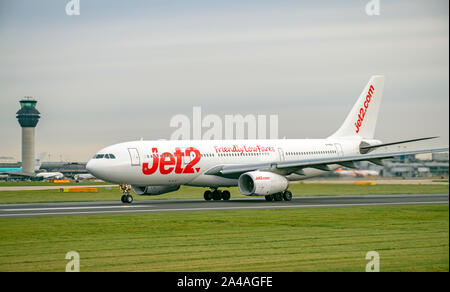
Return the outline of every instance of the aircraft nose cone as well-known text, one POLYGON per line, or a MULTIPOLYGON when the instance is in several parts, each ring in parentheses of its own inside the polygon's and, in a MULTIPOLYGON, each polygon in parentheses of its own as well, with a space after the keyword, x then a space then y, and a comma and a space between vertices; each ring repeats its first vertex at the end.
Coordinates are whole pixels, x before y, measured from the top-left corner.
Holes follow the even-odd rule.
POLYGON ((96 172, 95 162, 96 163, 92 158, 91 161, 90 159, 86 165, 86 168, 88 172, 95 176, 96 176, 95 172, 96 172))
POLYGON ((86 167, 87 171, 95 177, 102 180, 107 180, 109 176, 108 173, 109 165, 105 164, 105 161, 102 161, 102 159, 90 159, 86 165, 86 167))

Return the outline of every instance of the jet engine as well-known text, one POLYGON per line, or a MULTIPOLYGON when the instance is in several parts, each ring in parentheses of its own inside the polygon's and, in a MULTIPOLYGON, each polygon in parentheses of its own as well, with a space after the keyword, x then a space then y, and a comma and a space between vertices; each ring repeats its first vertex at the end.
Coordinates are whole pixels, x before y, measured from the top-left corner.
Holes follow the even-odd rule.
POLYGON ((159 195, 170 192, 177 191, 180 187, 179 185, 159 186, 136 186, 132 185, 131 187, 134 192, 139 195, 146 196, 159 195))
POLYGON ((242 174, 239 178, 238 183, 239 189, 241 193, 247 196, 259 195, 264 196, 286 191, 285 190, 288 188, 288 180, 283 176, 279 175, 275 173, 262 171, 253 171, 242 174))

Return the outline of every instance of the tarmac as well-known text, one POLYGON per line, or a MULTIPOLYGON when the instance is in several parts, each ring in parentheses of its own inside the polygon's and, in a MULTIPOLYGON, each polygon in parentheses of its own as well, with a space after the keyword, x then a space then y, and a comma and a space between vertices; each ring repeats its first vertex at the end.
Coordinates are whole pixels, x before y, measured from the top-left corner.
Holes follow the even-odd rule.
POLYGON ((259 197, 240 199, 232 199, 228 201, 181 200, 156 200, 136 201, 131 204, 124 204, 119 201, 99 202, 42 203, 30 204, 0 204, 0 218, 42 217, 53 216, 78 216, 108 214, 122 214, 174 212, 210 211, 229 210, 249 210, 282 209, 323 208, 370 206, 420 205, 435 204, 449 204, 449 193, 446 194, 371 195, 359 196, 328 196, 306 197, 295 197, 290 201, 269 202, 265 201, 264 197, 259 197))

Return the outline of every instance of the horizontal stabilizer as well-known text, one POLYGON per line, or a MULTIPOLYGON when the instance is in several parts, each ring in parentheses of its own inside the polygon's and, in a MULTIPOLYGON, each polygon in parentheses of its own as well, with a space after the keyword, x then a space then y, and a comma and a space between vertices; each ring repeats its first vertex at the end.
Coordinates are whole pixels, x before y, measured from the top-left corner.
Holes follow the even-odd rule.
POLYGON ((419 141, 433 139, 440 137, 438 136, 433 136, 435 137, 430 137, 420 138, 408 140, 393 142, 380 144, 374 145, 368 145, 360 146, 360 150, 372 150, 376 148, 382 147, 389 146, 406 143, 419 141))

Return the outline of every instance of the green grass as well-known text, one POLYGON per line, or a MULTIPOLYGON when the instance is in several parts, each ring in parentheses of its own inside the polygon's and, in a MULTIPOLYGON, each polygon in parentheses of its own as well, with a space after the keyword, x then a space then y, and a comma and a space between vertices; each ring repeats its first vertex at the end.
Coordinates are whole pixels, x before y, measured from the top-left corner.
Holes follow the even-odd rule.
MULTIPOLYGON (((449 185, 384 185, 362 186, 347 184, 292 184, 289 189, 292 191, 294 196, 320 196, 343 195, 409 194, 449 193, 449 185)), ((0 191, 0 204, 14 203, 62 202, 81 201, 120 201, 121 193, 118 187, 106 188, 100 187, 98 193, 61 193, 56 190, 16 191, 0 191)), ((160 200, 183 199, 202 199, 205 188, 187 187, 182 187, 179 191, 165 194, 158 196, 142 196, 134 195, 135 200, 160 200)), ((244 198, 237 188, 229 188, 232 198, 244 198)))
POLYGON ((6 219, 1 219, 0 230, 0 271, 64 271, 66 266, 65 253, 76 250, 80 255, 81 271, 364 271, 368 262, 365 258, 366 252, 374 250, 380 254, 380 271, 449 271, 449 205, 425 205, 420 206, 401 206, 268 210, 219 211, 138 214, 132 215, 107 215, 6 219))

